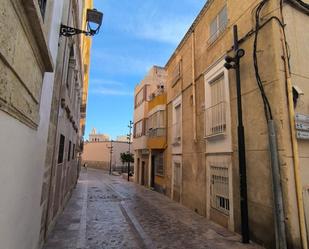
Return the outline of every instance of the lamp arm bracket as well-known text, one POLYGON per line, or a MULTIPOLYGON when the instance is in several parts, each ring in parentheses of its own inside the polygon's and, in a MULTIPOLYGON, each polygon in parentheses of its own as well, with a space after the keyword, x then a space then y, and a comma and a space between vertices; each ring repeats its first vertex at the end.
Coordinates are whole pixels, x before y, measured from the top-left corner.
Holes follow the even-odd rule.
POLYGON ((80 34, 84 34, 88 36, 91 36, 92 35, 91 32, 82 30, 75 28, 62 24, 61 23, 60 32, 60 36, 64 36, 69 37, 80 34))

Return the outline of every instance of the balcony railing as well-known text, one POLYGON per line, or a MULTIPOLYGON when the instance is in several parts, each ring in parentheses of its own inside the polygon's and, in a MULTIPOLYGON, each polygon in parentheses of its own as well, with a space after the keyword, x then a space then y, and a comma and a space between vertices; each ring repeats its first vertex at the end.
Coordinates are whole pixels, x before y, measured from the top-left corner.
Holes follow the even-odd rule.
POLYGON ((218 135, 225 134, 226 130, 226 104, 225 102, 221 102, 205 110, 205 138, 210 137, 218 135))
POLYGON ((149 129, 147 133, 148 136, 151 137, 161 137, 165 136, 166 132, 166 129, 164 128, 152 128, 154 129, 149 129))

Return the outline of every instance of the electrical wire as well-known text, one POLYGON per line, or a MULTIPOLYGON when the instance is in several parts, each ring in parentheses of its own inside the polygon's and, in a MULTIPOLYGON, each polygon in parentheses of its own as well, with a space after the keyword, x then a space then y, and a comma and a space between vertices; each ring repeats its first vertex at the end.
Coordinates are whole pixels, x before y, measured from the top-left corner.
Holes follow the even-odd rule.
MULTIPOLYGON (((256 21, 255 30, 251 30, 242 40, 243 41, 253 34, 255 34, 254 40, 253 55, 254 66, 256 79, 260 90, 264 106, 264 109, 266 120, 270 120, 274 118, 273 117, 271 107, 268 99, 266 95, 259 71, 258 61, 257 56, 257 50, 258 40, 259 30, 263 28, 263 27, 271 21, 274 20, 277 22, 282 30, 284 38, 284 41, 288 50, 287 52, 288 56, 287 60, 289 69, 290 71, 290 50, 287 41, 285 31, 285 24, 276 16, 272 16, 268 19, 262 24, 260 26, 260 15, 261 11, 264 6, 269 0, 263 0, 258 6, 255 13, 255 19, 256 21)), ((281 0, 280 3, 280 9, 282 13, 283 5, 283 0, 281 0)), ((291 0, 289 1, 293 1, 295 0, 291 0)))
POLYGON ((305 11, 307 15, 308 14, 309 16, 309 4, 306 3, 301 0, 286 0, 287 2, 296 7, 305 11))
POLYGON ((256 23, 255 30, 254 44, 253 49, 253 57, 255 73, 256 79, 261 95, 263 101, 264 109, 266 120, 268 120, 272 119, 272 112, 270 104, 265 92, 262 80, 260 76, 258 63, 257 54, 258 37, 260 28, 260 13, 263 7, 267 2, 269 0, 263 0, 258 6, 255 13, 255 19, 256 23))

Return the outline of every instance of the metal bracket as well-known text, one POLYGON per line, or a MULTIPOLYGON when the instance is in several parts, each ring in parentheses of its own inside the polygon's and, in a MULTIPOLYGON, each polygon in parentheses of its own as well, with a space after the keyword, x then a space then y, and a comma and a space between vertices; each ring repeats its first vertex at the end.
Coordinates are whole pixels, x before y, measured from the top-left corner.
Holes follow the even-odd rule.
POLYGON ((69 37, 80 34, 85 34, 87 36, 92 36, 94 35, 93 32, 89 31, 86 31, 74 28, 61 24, 60 31, 60 36, 64 36, 69 37))

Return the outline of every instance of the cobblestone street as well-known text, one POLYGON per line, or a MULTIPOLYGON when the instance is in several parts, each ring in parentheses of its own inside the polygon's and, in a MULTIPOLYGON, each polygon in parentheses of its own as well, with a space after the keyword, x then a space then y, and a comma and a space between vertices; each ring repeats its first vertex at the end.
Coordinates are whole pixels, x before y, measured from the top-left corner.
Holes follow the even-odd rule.
POLYGON ((130 182, 130 183, 117 176, 110 176, 98 170, 89 169, 82 171, 78 184, 68 204, 49 237, 44 249, 83 249, 124 248, 218 248, 260 248, 252 245, 244 245, 240 243, 240 237, 207 220, 188 209, 162 195, 130 182))

